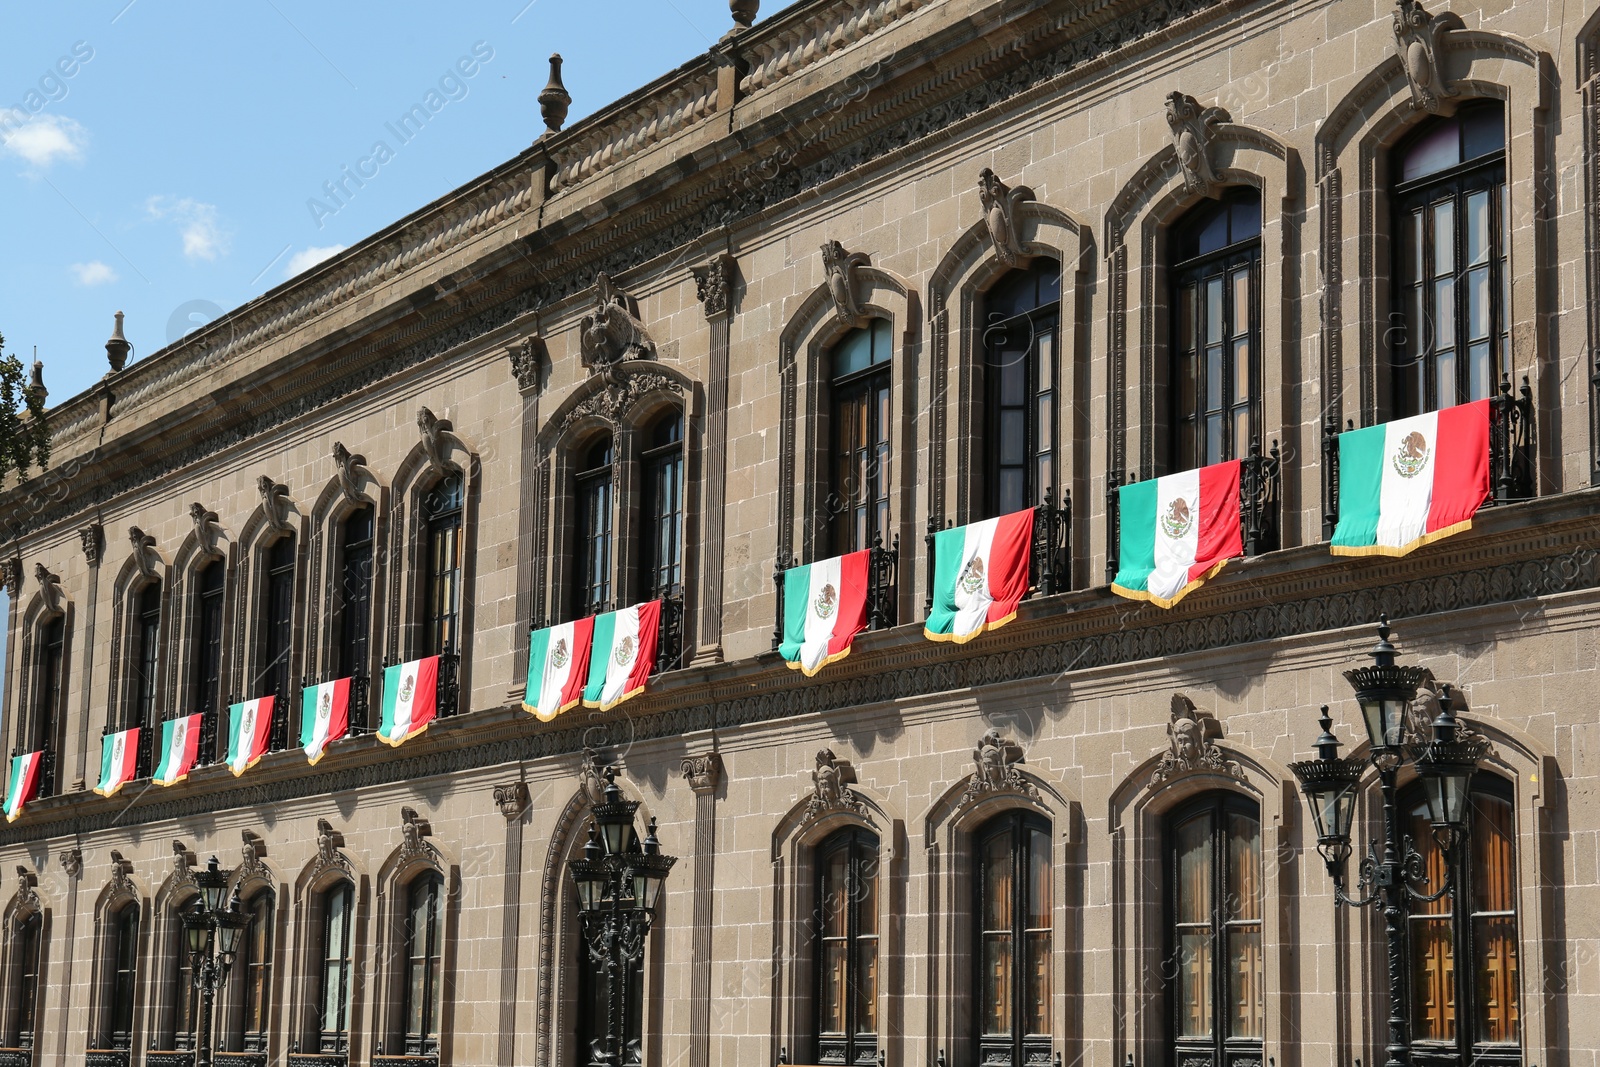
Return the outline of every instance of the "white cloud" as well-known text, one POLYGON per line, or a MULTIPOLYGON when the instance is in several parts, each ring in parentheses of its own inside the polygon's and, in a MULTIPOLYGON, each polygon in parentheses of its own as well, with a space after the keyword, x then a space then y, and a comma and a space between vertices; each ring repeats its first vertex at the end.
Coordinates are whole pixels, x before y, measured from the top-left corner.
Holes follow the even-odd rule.
POLYGON ((85 263, 75 263, 70 266, 78 284, 82 286, 92 286, 118 281, 119 277, 113 268, 101 261, 96 260, 85 263))
POLYGON ((42 170, 63 159, 81 161, 88 142, 88 133, 81 124, 64 116, 45 114, 31 116, 23 110, 0 108, 0 148, 42 170))
POLYGON ((187 198, 151 196, 146 203, 147 214, 153 219, 170 219, 179 225, 182 239, 184 256, 192 260, 213 261, 227 252, 231 235, 220 226, 217 206, 187 198))
POLYGON ((345 250, 346 245, 339 244, 331 246, 321 247, 313 246, 296 253, 289 259, 285 273, 285 278, 291 278, 345 250))

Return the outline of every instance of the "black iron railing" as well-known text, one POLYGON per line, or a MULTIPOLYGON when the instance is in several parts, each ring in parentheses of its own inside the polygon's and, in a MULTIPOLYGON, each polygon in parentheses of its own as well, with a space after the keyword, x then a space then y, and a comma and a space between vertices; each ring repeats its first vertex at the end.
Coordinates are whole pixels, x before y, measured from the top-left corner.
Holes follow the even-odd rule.
POLYGON ((438 656, 437 699, 437 717, 442 718, 452 717, 459 713, 459 677, 460 655, 453 651, 445 651, 438 656))
POLYGON ((218 718, 223 709, 213 707, 200 711, 201 718, 199 738, 197 745, 196 766, 202 766, 212 764, 218 761, 217 744, 218 718))
POLYGON ((126 1049, 88 1049, 85 1053, 85 1067, 129 1067, 130 1059, 130 1051, 126 1049))
MULTIPOLYGON (((1070 544, 1071 530, 1071 490, 1064 490, 1059 508, 1055 504, 1053 487, 1047 487, 1043 494, 1043 503, 1034 509, 1034 525, 1031 540, 1029 585, 1028 596, 1048 595, 1071 590, 1070 544)), ((952 528, 948 521, 942 524, 937 517, 930 517, 925 535, 926 557, 926 589, 924 603, 924 616, 932 612, 936 569, 935 551, 936 535, 942 530, 952 528)))
POLYGON ((347 1067, 349 1059, 348 1052, 344 1051, 313 1053, 302 1053, 297 1051, 290 1053, 287 1057, 287 1067, 347 1067))
POLYGON ((228 1052, 218 1051, 213 1054, 213 1061, 214 1067, 267 1067, 267 1055, 265 1051, 238 1051, 228 1052))
POLYGON ((145 1067, 193 1067, 195 1060, 195 1053, 191 1050, 148 1050, 145 1054, 145 1067))
MULTIPOLYGON (((869 549, 866 612, 868 628, 874 630, 890 628, 898 623, 898 584, 899 540, 897 536, 890 548, 884 548, 881 536, 875 536, 869 549)), ((776 651, 783 640, 785 611, 785 576, 787 571, 800 564, 790 556, 780 555, 775 563, 773 575, 776 593, 776 616, 772 647, 776 651)))
POLYGON ((371 680, 364 672, 351 676, 348 704, 348 735, 352 737, 360 736, 370 731, 370 702, 371 680))
POLYGON ((679 668, 682 664, 686 650, 684 646, 684 627, 685 613, 684 600, 681 593, 670 593, 658 596, 662 605, 659 626, 655 673, 661 673, 679 668))
POLYGON ((25 1048, 0 1048, 0 1067, 31 1067, 32 1061, 32 1049, 25 1048))
MULTIPOLYGON (((1247 457, 1240 461, 1240 517, 1244 554, 1253 557, 1281 547, 1281 460, 1278 442, 1274 440, 1269 451, 1263 456, 1258 439, 1253 439, 1247 457)), ((1130 471, 1125 482, 1113 471, 1107 478, 1107 582, 1114 582, 1120 568, 1120 487, 1139 482, 1137 471, 1130 471)))
POLYGON ((291 724, 297 717, 291 710, 291 702, 286 691, 290 687, 284 683, 265 694, 272 696, 272 716, 267 751, 272 752, 286 750, 295 746, 297 738, 291 736, 291 724))

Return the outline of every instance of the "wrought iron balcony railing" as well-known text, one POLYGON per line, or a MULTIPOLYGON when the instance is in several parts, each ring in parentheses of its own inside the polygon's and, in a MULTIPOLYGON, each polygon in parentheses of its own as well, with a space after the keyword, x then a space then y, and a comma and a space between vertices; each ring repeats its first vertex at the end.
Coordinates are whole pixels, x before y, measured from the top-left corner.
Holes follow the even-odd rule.
POLYGON ((267 1055, 265 1051, 218 1051, 213 1054, 213 1067, 267 1067, 267 1055))
POLYGON ((685 656, 684 637, 685 605, 680 592, 659 595, 662 605, 659 627, 655 673, 661 673, 679 668, 685 656))
POLYGON ((130 1059, 130 1051, 126 1049, 88 1049, 85 1053, 85 1067, 129 1067, 130 1059))
POLYGON ((25 1047, 20 1048, 0 1048, 0 1067, 32 1067, 32 1050, 25 1047))
MULTIPOLYGON (((866 611, 868 628, 872 630, 891 628, 898 623, 898 568, 900 547, 898 536, 889 548, 884 548, 881 536, 875 536, 869 549, 866 611)), ((785 608, 785 573, 800 563, 787 555, 779 555, 774 568, 774 581, 776 592, 776 619, 772 647, 776 651, 783 639, 785 608)))

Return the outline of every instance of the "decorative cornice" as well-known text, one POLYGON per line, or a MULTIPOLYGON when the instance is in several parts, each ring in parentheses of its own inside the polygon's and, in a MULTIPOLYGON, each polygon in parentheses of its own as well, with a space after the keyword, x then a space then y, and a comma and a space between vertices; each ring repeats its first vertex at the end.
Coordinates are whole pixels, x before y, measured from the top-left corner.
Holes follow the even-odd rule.
POLYGON ((507 822, 519 819, 527 809, 530 803, 530 795, 527 783, 520 781, 495 786, 493 790, 494 803, 507 822))
POLYGON ((715 792, 720 782, 723 770, 722 760, 718 752, 712 751, 700 755, 684 757, 681 762, 681 772, 693 792, 697 795, 709 795, 715 792))

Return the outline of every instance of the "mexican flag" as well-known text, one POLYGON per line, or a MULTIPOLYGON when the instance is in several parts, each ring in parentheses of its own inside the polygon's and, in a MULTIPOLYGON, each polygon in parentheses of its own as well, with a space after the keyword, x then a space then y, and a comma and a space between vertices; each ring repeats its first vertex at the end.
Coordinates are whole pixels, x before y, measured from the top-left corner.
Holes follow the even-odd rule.
POLYGON ((643 691, 656 662, 662 602, 657 600, 595 617, 587 683, 583 695, 584 706, 606 710, 629 699, 643 691))
POLYGON ((1331 543, 1332 554, 1404 556, 1418 547, 1469 528, 1474 514, 1490 494, 1489 443, 1490 401, 1484 400, 1339 434, 1339 519, 1331 543))
POLYGON ((199 737, 201 730, 201 715, 194 714, 166 721, 162 724, 161 757, 153 779, 160 786, 170 786, 182 781, 186 778, 197 761, 199 737))
POLYGON ((423 731, 435 717, 437 709, 438 656, 427 658, 386 668, 381 723, 378 736, 382 742, 396 747, 423 731))
POLYGON ((97 795, 112 796, 124 785, 135 777, 138 751, 139 728, 135 727, 124 731, 103 735, 102 742, 102 763, 100 780, 93 790, 97 795))
POLYGON ((1011 621, 1028 589, 1034 508, 939 532, 934 535, 934 560, 933 605, 925 625, 925 635, 932 640, 964 643, 988 629, 995 629, 1011 621))
POLYGON ((238 777, 258 762, 268 750, 273 711, 274 697, 268 696, 231 705, 229 709, 229 741, 227 763, 233 774, 238 777))
POLYGON ((310 764, 314 765, 322 758, 329 743, 344 737, 348 730, 348 717, 350 678, 346 678, 304 688, 302 702, 301 744, 310 764))
POLYGON ((801 670, 807 678, 816 675, 823 667, 848 655, 854 637, 867 628, 867 597, 870 550, 864 550, 789 569, 784 574, 784 605, 783 638, 778 648, 790 668, 801 670))
POLYGON ((1243 555, 1240 488, 1242 464, 1236 460, 1119 487, 1120 526, 1119 569, 1111 588, 1115 594, 1169 608, 1221 570, 1229 560, 1243 555))
POLYGON ((546 722, 581 703, 588 674, 595 619, 586 618, 535 631, 531 636, 528 675, 523 708, 546 722))
POLYGON ((11 774, 4 810, 7 821, 12 822, 21 814, 24 804, 35 796, 38 787, 43 752, 31 752, 13 756, 11 774))

